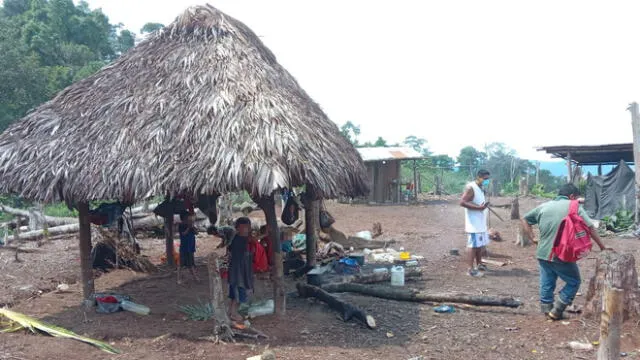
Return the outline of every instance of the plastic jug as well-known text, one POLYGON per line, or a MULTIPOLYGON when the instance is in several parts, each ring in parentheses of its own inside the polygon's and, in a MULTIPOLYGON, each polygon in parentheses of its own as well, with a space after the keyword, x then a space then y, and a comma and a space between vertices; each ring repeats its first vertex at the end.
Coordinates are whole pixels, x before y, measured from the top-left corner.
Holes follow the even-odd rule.
POLYGON ((405 278, 405 276, 404 267, 400 266, 395 266, 391 268, 391 285, 394 286, 404 286, 405 278))
POLYGON ((130 301, 124 300, 122 300, 120 304, 123 310, 129 311, 141 315, 147 315, 150 313, 150 309, 147 307, 143 305, 134 303, 130 301))

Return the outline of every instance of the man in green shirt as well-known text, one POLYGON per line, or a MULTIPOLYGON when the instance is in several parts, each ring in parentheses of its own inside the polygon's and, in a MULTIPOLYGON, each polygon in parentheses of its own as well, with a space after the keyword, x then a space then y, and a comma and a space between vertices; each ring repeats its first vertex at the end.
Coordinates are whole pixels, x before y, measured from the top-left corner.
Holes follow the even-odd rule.
MULTIPOLYGON (((577 263, 561 261, 551 254, 558 230, 563 220, 568 214, 571 200, 577 200, 579 196, 579 189, 574 184, 565 184, 559 190, 557 198, 542 205, 530 211, 523 217, 522 222, 526 234, 537 246, 536 256, 539 262, 540 274, 540 293, 541 311, 546 314, 552 319, 556 320, 561 319, 564 311, 573 301, 579 289, 581 282, 580 273, 577 263), (565 287, 560 291, 558 299, 554 302, 554 293, 558 277, 566 283, 565 287), (532 225, 538 225, 540 232, 540 239, 536 242, 533 231, 532 225)), ((602 250, 610 250, 603 245, 596 229, 584 209, 580 207, 578 213, 591 230, 590 236, 602 250)))

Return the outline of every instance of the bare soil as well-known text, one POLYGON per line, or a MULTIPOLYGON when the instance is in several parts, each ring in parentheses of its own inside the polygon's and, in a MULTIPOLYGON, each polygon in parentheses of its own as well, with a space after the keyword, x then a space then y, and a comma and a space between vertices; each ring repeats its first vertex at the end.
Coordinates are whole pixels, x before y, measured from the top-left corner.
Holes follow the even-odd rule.
MULTIPOLYGON (((504 237, 504 242, 494 242, 489 246, 490 257, 511 262, 502 268, 491 267, 484 278, 475 279, 466 275, 462 210, 455 199, 444 199, 417 206, 356 206, 328 203, 328 208, 337 220, 336 227, 347 233, 370 229, 373 222, 381 222, 385 238, 396 240, 395 248, 403 247, 415 254, 426 256, 421 264, 425 275, 422 280, 409 282, 407 286, 440 292, 447 291, 500 296, 515 296, 526 304, 520 309, 457 306, 454 314, 435 314, 432 304, 406 303, 350 294, 338 295, 364 309, 376 318, 379 328, 371 330, 356 322, 342 322, 325 304, 295 297, 295 281, 288 279, 287 315, 282 319, 266 316, 252 320, 252 325, 271 336, 267 341, 246 341, 233 344, 215 344, 208 339, 213 329, 212 322, 187 321, 178 307, 207 300, 208 283, 190 281, 177 286, 174 273, 165 268, 156 274, 143 274, 121 269, 108 273, 96 279, 96 288, 131 295, 136 302, 149 306, 152 311, 147 317, 125 312, 106 315, 84 311, 80 305, 81 289, 76 282, 79 275, 79 255, 76 237, 43 244, 41 253, 20 254, 20 262, 15 262, 13 253, 0 250, 0 303, 26 314, 40 318, 78 333, 109 342, 122 351, 122 355, 111 355, 79 342, 23 333, 0 334, 0 359, 240 359, 259 354, 267 347, 273 350, 279 359, 409 359, 421 356, 425 359, 595 359, 594 352, 574 352, 563 345, 569 341, 594 341, 598 339, 598 323, 573 315, 565 322, 548 322, 538 312, 538 271, 533 247, 521 248, 514 245, 515 222, 491 219, 492 224, 504 237), (69 293, 61 293, 54 290, 59 283, 71 284, 69 293), (449 256, 450 248, 459 248, 462 256, 449 256)), ((625 323, 622 350, 632 358, 639 356, 640 336, 636 323, 625 323)), ((206 268, 201 261, 219 242, 210 237, 200 235, 197 253, 201 277, 206 280, 206 268)), ((621 252, 631 252, 639 259, 640 243, 637 239, 607 238, 606 243, 621 252)), ((164 248, 163 239, 142 239, 143 252, 157 263, 164 248)), ((597 250, 580 263, 583 275, 582 293, 586 294, 588 280, 593 274, 597 250)), ((261 276, 256 285, 255 298, 267 298, 271 295, 270 282, 261 276)), ((540 204, 539 200, 528 199, 521 202, 521 212, 540 204)), ((492 203, 508 203, 510 199, 494 199, 492 203)), ((579 296, 576 303, 584 304, 584 296, 579 296)), ((508 211, 498 210, 508 220, 508 211)))

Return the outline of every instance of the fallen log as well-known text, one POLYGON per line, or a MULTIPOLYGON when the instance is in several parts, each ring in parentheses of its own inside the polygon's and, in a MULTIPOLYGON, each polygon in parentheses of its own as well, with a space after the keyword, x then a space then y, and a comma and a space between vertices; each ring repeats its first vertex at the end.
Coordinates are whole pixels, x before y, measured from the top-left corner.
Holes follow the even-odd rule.
MULTIPOLYGON (((20 240, 27 240, 29 241, 42 239, 47 233, 49 237, 75 233, 79 231, 79 225, 76 219, 76 223, 66 225, 51 227, 46 230, 36 230, 20 233, 20 240)), ((164 227, 164 218, 153 215, 150 215, 143 218, 137 219, 133 219, 133 224, 134 230, 141 230, 148 231, 164 227)), ((209 224, 207 217, 197 217, 195 224, 194 224, 198 230, 204 232, 209 224)), ((179 223, 179 217, 175 215, 174 220, 175 225, 179 223)))
MULTIPOLYGON (((383 273, 361 274, 357 275, 351 279, 346 278, 349 280, 346 282, 350 282, 362 284, 367 284, 385 282, 390 282, 391 278, 391 275, 389 271, 383 273)), ((415 267, 409 267, 405 269, 405 278, 414 278, 422 276, 422 269, 415 267)))
POLYGON ((516 308, 523 304, 516 299, 510 298, 503 298, 488 296, 484 296, 460 294, 429 294, 415 289, 400 287, 396 287, 351 283, 335 283, 322 285, 321 288, 331 293, 342 292, 349 292, 372 296, 387 299, 403 301, 420 302, 447 303, 462 303, 481 306, 500 306, 516 308))
MULTIPOLYGON (((65 217, 54 217, 45 215, 44 219, 50 227, 54 227, 76 223, 79 221, 75 218, 65 217)), ((7 213, 18 216, 23 217, 28 219, 30 216, 30 212, 27 210, 13 208, 5 205, 0 205, 0 210, 7 213)))
POLYGON ((367 315, 365 311, 357 307, 337 298, 321 288, 312 285, 301 283, 296 284, 299 296, 306 298, 313 297, 326 303, 327 303, 330 308, 340 313, 342 320, 346 322, 353 318, 358 320, 365 324, 368 328, 373 329, 377 326, 375 320, 371 315, 367 315))
POLYGON ((22 253, 41 253, 42 251, 41 249, 35 248, 23 248, 11 245, 9 246, 0 246, 0 251, 8 251, 22 253))

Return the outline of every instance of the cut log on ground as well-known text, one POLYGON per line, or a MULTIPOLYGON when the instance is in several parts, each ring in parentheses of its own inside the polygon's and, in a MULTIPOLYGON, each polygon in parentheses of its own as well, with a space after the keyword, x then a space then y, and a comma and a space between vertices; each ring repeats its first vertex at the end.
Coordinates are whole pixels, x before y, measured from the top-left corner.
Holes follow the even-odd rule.
POLYGON ((506 262, 503 262, 489 259, 483 258, 481 262, 488 265, 492 265, 496 266, 501 267, 506 265, 506 262))
POLYGON ((638 287, 638 277, 636 269, 635 260, 632 254, 628 253, 621 254, 610 251, 605 251, 600 254, 597 259, 595 276, 591 278, 586 298, 586 304, 584 308, 585 317, 598 318, 603 308, 602 303, 603 294, 607 284, 612 287, 624 290, 624 319, 627 320, 632 318, 636 319, 640 317, 640 291, 638 287))
MULTIPOLYGON (((383 273, 359 274, 350 279, 349 280, 349 276, 344 278, 348 280, 345 282, 350 282, 362 284, 367 284, 385 282, 390 282, 391 278, 391 275, 389 271, 383 273)), ((422 269, 415 267, 405 268, 405 279, 417 278, 422 276, 422 269)))
MULTIPOLYGON (((55 227, 63 225, 72 224, 77 224, 79 220, 75 218, 61 217, 44 216, 44 220, 46 221, 48 226, 55 227)), ((13 208, 5 205, 0 205, 0 209, 4 212, 22 217, 29 219, 30 215, 30 211, 26 210, 13 208)), ((27 222, 28 225, 28 219, 27 222)))
POLYGON ((366 314, 365 311, 355 306, 341 300, 330 294, 326 291, 318 287, 312 285, 301 283, 296 284, 299 296, 306 298, 312 297, 324 302, 327 303, 330 308, 340 313, 342 320, 346 322, 353 318, 357 319, 371 329, 376 327, 375 319, 371 316, 366 314))
POLYGON ((403 301, 420 302, 445 303, 462 303, 480 306, 499 306, 516 308, 523 304, 516 299, 510 298, 503 298, 488 296, 483 296, 460 294, 431 294, 411 288, 351 283, 340 283, 338 284, 325 284, 320 287, 330 293, 343 292, 349 292, 372 296, 387 299, 403 301))

